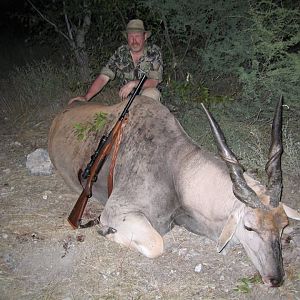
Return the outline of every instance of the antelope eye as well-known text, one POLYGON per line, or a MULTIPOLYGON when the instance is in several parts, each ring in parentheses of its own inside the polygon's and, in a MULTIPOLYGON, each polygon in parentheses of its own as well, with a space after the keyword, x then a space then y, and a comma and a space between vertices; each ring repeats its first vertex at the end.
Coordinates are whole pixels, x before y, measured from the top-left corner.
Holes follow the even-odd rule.
POLYGON ((254 229, 252 229, 252 228, 245 225, 244 224, 244 228, 248 231, 254 231, 254 229))

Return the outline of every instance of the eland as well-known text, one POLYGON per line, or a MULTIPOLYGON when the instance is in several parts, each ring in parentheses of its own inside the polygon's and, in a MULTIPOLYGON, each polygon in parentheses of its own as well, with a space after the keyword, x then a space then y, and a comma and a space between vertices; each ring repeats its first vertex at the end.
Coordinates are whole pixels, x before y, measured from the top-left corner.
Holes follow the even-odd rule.
MULTIPOLYGON (((247 173, 227 145, 223 133, 209 112, 204 108, 215 137, 220 156, 219 158, 197 145, 186 133, 171 112, 156 99, 144 95, 137 96, 130 110, 127 124, 124 129, 123 138, 115 165, 113 190, 108 200, 106 179, 109 170, 110 158, 106 161, 93 187, 93 196, 103 204, 104 209, 101 214, 102 234, 113 241, 134 249, 152 259, 162 254, 164 250, 163 236, 175 225, 183 226, 191 232, 205 236, 217 242, 217 250, 220 252, 231 245, 241 243, 247 254, 260 274, 265 284, 272 287, 281 285, 284 278, 284 271, 282 257, 281 237, 283 229, 288 225, 288 218, 300 220, 300 214, 281 202, 282 184, 281 157, 283 148, 281 138, 282 98, 278 103, 272 127, 272 140, 266 170, 268 177, 268 186, 262 184, 247 173)), ((90 103, 68 109, 58 115, 53 122, 49 135, 49 152, 51 160, 67 184, 75 191, 80 193, 82 189, 77 173, 85 167, 96 148, 103 132, 108 132, 117 120, 125 105, 121 103, 111 106, 90 103), (101 132, 91 134, 83 142, 77 138, 74 128, 75 123, 85 123, 92 120, 95 114, 100 112, 105 113, 107 117, 105 125, 101 132)))

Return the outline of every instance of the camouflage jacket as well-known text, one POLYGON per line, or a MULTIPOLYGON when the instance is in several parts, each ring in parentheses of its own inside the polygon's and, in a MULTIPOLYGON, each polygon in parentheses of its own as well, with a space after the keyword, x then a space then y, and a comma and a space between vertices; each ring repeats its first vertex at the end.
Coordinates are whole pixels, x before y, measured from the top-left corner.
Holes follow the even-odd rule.
POLYGON ((146 45, 144 51, 144 55, 141 57, 136 66, 134 66, 133 60, 131 56, 129 46, 127 45, 121 45, 115 52, 111 57, 105 67, 103 67, 100 73, 108 76, 112 80, 117 76, 120 80, 122 85, 123 85, 132 80, 138 80, 143 76, 144 72, 149 79, 155 79, 160 82, 162 81, 163 65, 161 52, 159 47, 155 45, 150 46, 146 45))

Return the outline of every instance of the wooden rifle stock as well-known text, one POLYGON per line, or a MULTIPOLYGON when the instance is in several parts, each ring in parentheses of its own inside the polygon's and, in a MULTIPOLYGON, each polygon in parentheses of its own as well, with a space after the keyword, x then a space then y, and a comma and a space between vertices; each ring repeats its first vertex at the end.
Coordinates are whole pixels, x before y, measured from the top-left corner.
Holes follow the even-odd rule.
POLYGON ((80 225, 81 219, 86 206, 89 198, 90 197, 86 195, 86 190, 84 189, 78 199, 69 216, 68 219, 69 224, 71 225, 73 229, 77 229, 80 225))
POLYGON ((92 184, 96 181, 96 177, 101 167, 104 163, 112 148, 113 147, 115 138, 122 125, 122 121, 119 120, 113 128, 112 133, 109 137, 100 154, 96 158, 90 170, 90 174, 88 178, 84 188, 76 203, 71 212, 68 218, 68 221, 73 228, 74 229, 78 228, 81 224, 81 219, 88 201, 88 200, 92 195, 92 184))
POLYGON ((140 91, 142 86, 147 79, 145 75, 144 75, 139 82, 139 83, 134 92, 130 98, 124 109, 117 122, 113 128, 110 132, 108 136, 104 135, 101 139, 99 144, 95 152, 83 173, 82 176, 85 180, 87 177, 87 181, 83 190, 71 212, 68 218, 68 221, 73 228, 76 229, 81 226, 81 219, 88 201, 88 200, 92 195, 92 185, 97 179, 98 174, 106 159, 110 153, 113 146, 119 130, 121 130, 122 123, 125 117, 128 113, 129 108, 131 105, 135 97, 140 91))

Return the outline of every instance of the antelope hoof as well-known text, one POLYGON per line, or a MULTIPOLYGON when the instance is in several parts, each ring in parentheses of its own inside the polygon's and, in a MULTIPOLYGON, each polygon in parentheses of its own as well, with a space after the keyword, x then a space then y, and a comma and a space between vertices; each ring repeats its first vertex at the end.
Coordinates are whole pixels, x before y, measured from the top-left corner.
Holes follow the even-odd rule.
POLYGON ((102 227, 98 230, 97 231, 100 235, 105 237, 110 234, 113 234, 117 232, 117 230, 111 227, 107 226, 104 226, 102 227))

